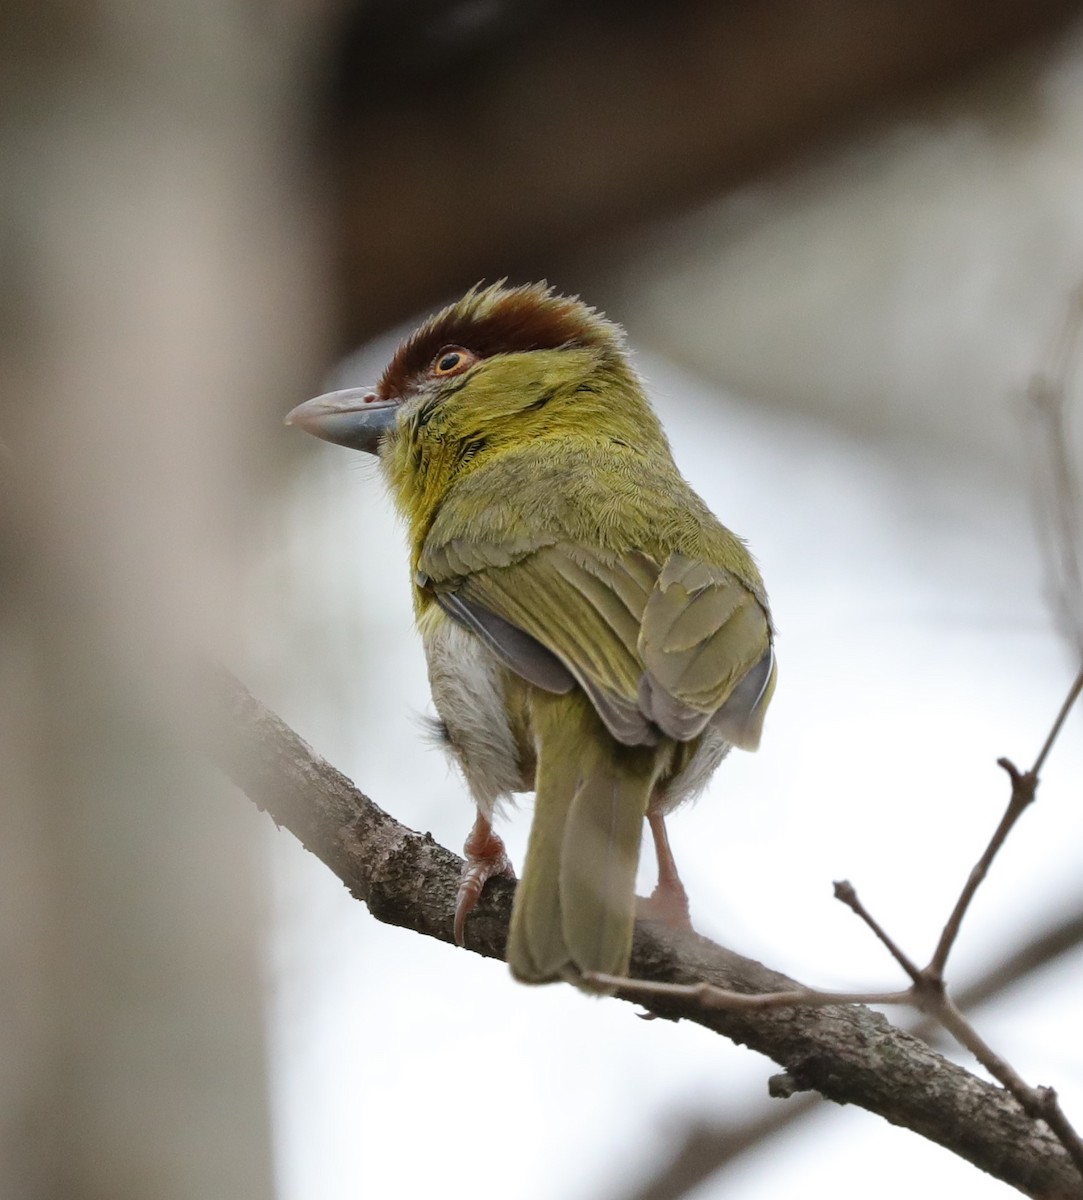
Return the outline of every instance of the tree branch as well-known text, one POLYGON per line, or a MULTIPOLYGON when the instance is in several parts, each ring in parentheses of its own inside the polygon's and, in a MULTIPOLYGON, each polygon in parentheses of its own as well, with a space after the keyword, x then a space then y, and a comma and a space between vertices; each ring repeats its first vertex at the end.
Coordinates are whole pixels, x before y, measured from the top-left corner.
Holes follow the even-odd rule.
MULTIPOLYGON (((689 1117, 687 1127, 679 1131, 671 1156, 647 1178, 639 1177, 627 1191, 620 1193, 620 1200, 671 1200, 687 1194, 708 1178, 714 1179, 748 1151, 763 1147, 768 1140, 787 1131, 814 1112, 822 1111, 821 1096, 809 1094, 793 1098, 786 1106, 772 1105, 736 1121, 718 1122, 705 1116, 689 1117)), ((964 1013, 981 1006, 1083 944, 1083 905, 1076 905, 1069 914, 1054 921, 1006 954, 1003 958, 956 994, 956 1004, 964 1013)), ((924 1016, 906 1029, 924 1041, 933 1041, 945 1031, 934 1019, 924 1016)))
MULTIPOLYGON (((838 1103, 854 1103, 941 1145, 1026 1194, 1044 1199, 1083 1198, 1083 1188, 1067 1154, 1049 1131, 1031 1122, 1008 1095, 949 1061, 869 1008, 850 1006, 761 1011, 707 1009, 685 996, 660 997, 652 1006, 659 1016, 694 1022, 769 1056, 786 1071, 792 1090, 811 1089, 838 1103)), ((329 866, 376 918, 450 943, 461 860, 430 838, 401 826, 319 756, 224 669, 214 669, 206 711, 211 757, 247 795, 329 866)), ((707 983, 728 991, 761 993, 799 989, 795 981, 693 934, 661 936, 641 924, 636 933, 631 970, 640 979, 675 984, 707 983)), ((514 883, 492 880, 467 926, 467 948, 489 957, 503 958, 514 883)))
MULTIPOLYGON (((1031 1119, 1042 1120, 1053 1131, 1077 1167, 1083 1185, 1083 1142, 1060 1106, 1055 1088, 1031 1086, 984 1040, 947 993, 943 972, 968 907, 1019 817, 1034 802, 1040 771, 1053 747, 1070 710, 1083 691, 1083 670, 1079 671, 1031 769, 1023 773, 1004 757, 997 761, 1009 776, 1012 786, 1007 809, 962 890, 945 926, 929 965, 919 969, 868 911, 849 881, 835 882, 835 896, 860 918, 911 979, 911 987, 902 993, 835 993, 807 988, 781 989, 753 995, 718 987, 706 981, 685 985, 627 978, 623 982, 625 990, 645 1000, 686 998, 714 1010, 743 1011, 803 1007, 819 1008, 835 1003, 911 1005, 938 1021, 1018 1102, 1031 1119)), ((622 981, 616 977, 593 973, 586 978, 614 990, 622 981)))

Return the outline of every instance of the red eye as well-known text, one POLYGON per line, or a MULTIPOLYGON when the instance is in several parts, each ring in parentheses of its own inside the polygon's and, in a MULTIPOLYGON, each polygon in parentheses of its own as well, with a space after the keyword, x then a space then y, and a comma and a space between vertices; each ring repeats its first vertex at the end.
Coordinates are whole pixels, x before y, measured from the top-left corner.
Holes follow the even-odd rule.
POLYGON ((430 374, 437 377, 445 377, 463 373, 478 361, 478 356, 470 351, 458 346, 450 346, 442 349, 435 357, 430 367, 430 374))

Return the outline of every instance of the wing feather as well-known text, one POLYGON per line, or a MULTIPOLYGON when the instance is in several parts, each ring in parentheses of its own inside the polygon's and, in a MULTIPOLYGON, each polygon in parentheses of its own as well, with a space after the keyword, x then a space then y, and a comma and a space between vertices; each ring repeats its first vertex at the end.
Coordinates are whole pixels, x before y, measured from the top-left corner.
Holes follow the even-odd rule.
POLYGON ((717 728, 738 745, 755 745, 774 677, 770 624, 758 596, 726 568, 674 552, 661 564, 641 550, 613 551, 555 539, 523 537, 500 543, 476 542, 461 537, 424 550, 418 582, 433 591, 444 610, 479 635, 522 677, 549 691, 564 691, 578 681, 614 737, 627 745, 652 744, 662 734, 685 742, 699 735, 713 718, 717 728))

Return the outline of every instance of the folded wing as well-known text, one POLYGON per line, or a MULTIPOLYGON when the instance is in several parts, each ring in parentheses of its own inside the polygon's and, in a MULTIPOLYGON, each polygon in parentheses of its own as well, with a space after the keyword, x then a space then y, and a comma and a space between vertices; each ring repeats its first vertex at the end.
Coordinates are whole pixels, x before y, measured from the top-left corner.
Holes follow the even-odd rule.
POLYGON ((662 734, 684 742, 696 737, 711 723, 732 743, 751 749, 757 745, 764 712, 775 678, 769 621, 757 597, 728 569, 674 552, 662 564, 640 550, 617 552, 564 541, 500 544, 457 539, 424 550, 417 582, 431 591, 448 614, 482 638, 515 673, 549 692, 565 692, 578 682, 617 741, 630 745, 653 744, 662 734))

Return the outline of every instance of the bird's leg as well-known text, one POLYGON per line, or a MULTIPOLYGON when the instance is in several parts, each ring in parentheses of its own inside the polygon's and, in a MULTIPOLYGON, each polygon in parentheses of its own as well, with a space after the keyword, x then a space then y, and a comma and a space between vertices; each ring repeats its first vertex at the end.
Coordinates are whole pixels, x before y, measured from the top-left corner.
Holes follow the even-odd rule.
POLYGON ((677 929, 691 930, 688 897, 679 875, 669 842, 663 815, 659 812, 649 812, 647 817, 654 843, 658 865, 658 881, 650 897, 640 901, 638 913, 641 919, 660 922, 677 929))
POLYGON ((487 880, 494 875, 514 879, 515 875, 501 838, 493 832, 491 822, 479 811, 474 824, 463 847, 465 860, 457 896, 454 924, 454 938, 457 945, 464 945, 465 920, 477 903, 487 880))

